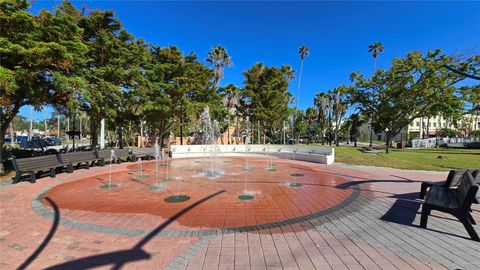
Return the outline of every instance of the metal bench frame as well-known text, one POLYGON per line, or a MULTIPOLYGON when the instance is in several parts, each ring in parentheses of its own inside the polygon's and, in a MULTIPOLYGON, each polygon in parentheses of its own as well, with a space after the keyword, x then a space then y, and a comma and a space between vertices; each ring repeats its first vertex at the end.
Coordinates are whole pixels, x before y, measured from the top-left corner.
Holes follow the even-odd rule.
POLYGON ((479 188, 471 174, 470 171, 466 171, 460 180, 457 188, 453 188, 438 186, 433 186, 427 191, 425 202, 423 203, 421 215, 420 227, 425 228, 427 227, 428 217, 433 209, 435 210, 451 214, 457 218, 464 226, 472 240, 476 241, 480 241, 479 237, 472 225, 472 224, 476 224, 470 213, 471 206, 476 200, 474 199, 479 188))

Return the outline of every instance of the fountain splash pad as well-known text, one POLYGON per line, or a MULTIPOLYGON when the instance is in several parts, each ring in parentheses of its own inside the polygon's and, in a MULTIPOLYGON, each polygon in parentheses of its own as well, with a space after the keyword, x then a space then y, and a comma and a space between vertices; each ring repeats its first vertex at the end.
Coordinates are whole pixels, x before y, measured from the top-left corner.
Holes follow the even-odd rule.
MULTIPOLYGON (((236 228, 267 224, 272 224, 294 219, 298 219, 336 207, 353 195, 353 189, 342 189, 335 187, 349 180, 329 171, 329 166, 296 161, 275 159, 275 171, 266 171, 271 160, 261 157, 250 157, 249 164, 251 170, 245 171, 243 166, 245 159, 238 157, 229 157, 228 159, 218 158, 221 163, 225 160, 231 161, 222 170, 222 175, 212 178, 203 174, 204 168, 200 162, 203 158, 174 159, 168 161, 169 181, 162 181, 160 186, 154 176, 140 180, 136 179, 140 172, 134 173, 129 171, 136 168, 138 164, 125 165, 125 170, 112 173, 112 183, 116 184, 116 188, 99 188, 103 184, 99 179, 108 179, 108 170, 101 170, 98 175, 62 183, 48 189, 43 196, 54 200, 61 210, 62 216, 80 223, 131 229, 152 229, 157 225, 174 217, 179 212, 195 204, 195 206, 171 223, 167 228, 178 230, 198 230, 236 228), (294 188, 290 186, 294 173, 303 175, 295 179, 299 186, 294 188), (249 189, 244 189, 247 182, 249 189)), ((142 164, 145 175, 155 176, 156 161, 144 161, 142 164)), ((166 172, 166 166, 160 166, 159 174, 162 180, 166 172)))

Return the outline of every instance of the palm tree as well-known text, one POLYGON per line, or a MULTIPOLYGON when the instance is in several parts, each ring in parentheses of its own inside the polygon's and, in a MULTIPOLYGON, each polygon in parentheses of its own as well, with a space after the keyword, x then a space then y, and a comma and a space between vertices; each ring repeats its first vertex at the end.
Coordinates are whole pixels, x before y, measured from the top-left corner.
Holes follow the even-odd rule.
MULTIPOLYGON (((375 75, 376 69, 376 61, 380 53, 384 51, 384 47, 382 43, 380 42, 376 42, 373 44, 368 46, 368 52, 371 52, 374 59, 373 66, 373 75, 375 75)), ((369 144, 370 148, 372 146, 373 128, 373 120, 374 114, 373 111, 370 117, 370 135, 369 144)), ((372 95, 372 100, 374 97, 374 95, 372 95)))
POLYGON ((310 143, 312 132, 312 127, 313 121, 316 116, 316 111, 314 107, 308 107, 306 111, 306 117, 308 124, 308 139, 307 144, 311 144, 310 143))
POLYGON ((376 59, 378 58, 379 54, 383 52, 384 51, 384 47, 382 43, 380 42, 375 42, 374 44, 370 45, 369 45, 368 49, 369 48, 368 52, 371 52, 374 59, 373 66, 373 70, 375 74, 376 68, 376 59))
POLYGON ((322 144, 324 143, 325 131, 325 125, 327 120, 326 115, 326 105, 327 101, 326 100, 326 96, 324 92, 321 92, 316 94, 314 100, 314 104, 317 108, 317 114, 318 112, 317 118, 322 134, 322 144))
MULTIPOLYGON (((296 105, 295 114, 298 109, 299 96, 300 90, 301 80, 303 68, 304 59, 310 54, 308 47, 306 45, 302 45, 299 49, 299 54, 301 59, 301 63, 299 77, 297 92, 296 103, 296 105)), ((294 136, 294 142, 296 141, 295 134, 294 136)))
MULTIPOLYGON (((225 87, 221 88, 225 98, 225 101, 228 112, 227 114, 228 116, 227 139, 227 144, 230 144, 230 126, 232 110, 234 107, 236 112, 237 111, 238 101, 240 93, 240 89, 234 85, 230 84, 225 87)), ((235 115, 239 115, 236 113, 235 111, 235 115)), ((238 121, 238 119, 235 120, 238 121)))
POLYGON ((208 58, 207 56, 206 60, 214 69, 214 88, 217 88, 219 83, 220 79, 224 77, 224 75, 223 71, 225 67, 231 67, 232 65, 231 57, 228 55, 227 51, 223 46, 219 45, 212 47, 212 51, 208 53, 208 58))

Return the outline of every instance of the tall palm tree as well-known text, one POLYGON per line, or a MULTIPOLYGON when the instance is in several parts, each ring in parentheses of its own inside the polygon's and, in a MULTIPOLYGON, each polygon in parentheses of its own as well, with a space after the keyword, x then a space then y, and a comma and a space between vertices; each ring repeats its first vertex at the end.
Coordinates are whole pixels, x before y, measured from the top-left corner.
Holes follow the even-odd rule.
POLYGON ((207 56, 206 60, 214 69, 214 87, 218 89, 218 84, 220 80, 224 77, 224 73, 223 72, 225 67, 231 67, 232 65, 231 57, 229 56, 227 51, 223 46, 219 45, 212 47, 212 51, 208 53, 208 58, 207 56))
POLYGON ((376 42, 373 44, 368 46, 368 52, 371 52, 374 59, 373 66, 373 71, 375 74, 376 68, 376 61, 380 53, 381 53, 384 51, 384 47, 382 43, 380 42, 376 42))
POLYGON ((310 144, 312 132, 312 127, 313 121, 316 116, 316 111, 314 107, 308 107, 306 111, 306 117, 308 124, 308 139, 307 144, 310 144))
MULTIPOLYGON (((307 46, 306 45, 302 45, 299 49, 298 51, 301 59, 301 63, 299 77, 297 92, 296 100, 296 104, 295 115, 298 109, 299 97, 301 81, 302 74, 303 68, 303 64, 305 59, 309 54, 310 52, 307 46)), ((296 137, 294 134, 294 142, 296 142, 296 137)))
MULTIPOLYGON (((376 61, 380 53, 384 51, 384 47, 382 43, 377 41, 378 42, 376 42, 368 47, 368 52, 371 52, 374 59, 373 64, 373 75, 375 75, 376 69, 376 61)), ((373 111, 370 117, 370 135, 369 144, 370 148, 372 146, 373 130, 373 120, 374 114, 373 111)), ((372 99, 373 97, 375 95, 372 95, 372 99)))
POLYGON ((318 112, 317 118, 322 134, 322 145, 324 142, 323 140, 325 136, 325 125, 327 120, 326 115, 326 96, 324 92, 321 92, 316 94, 314 100, 314 104, 317 108, 317 114, 318 112))

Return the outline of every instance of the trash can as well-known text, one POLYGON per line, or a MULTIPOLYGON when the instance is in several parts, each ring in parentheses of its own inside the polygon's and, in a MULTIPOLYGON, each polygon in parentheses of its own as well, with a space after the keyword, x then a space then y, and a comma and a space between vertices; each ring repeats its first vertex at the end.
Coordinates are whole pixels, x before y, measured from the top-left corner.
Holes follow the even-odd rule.
POLYGON ((404 144, 400 142, 398 142, 396 148, 399 149, 403 149, 404 148, 404 144))

